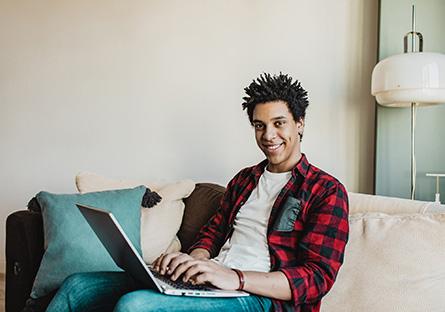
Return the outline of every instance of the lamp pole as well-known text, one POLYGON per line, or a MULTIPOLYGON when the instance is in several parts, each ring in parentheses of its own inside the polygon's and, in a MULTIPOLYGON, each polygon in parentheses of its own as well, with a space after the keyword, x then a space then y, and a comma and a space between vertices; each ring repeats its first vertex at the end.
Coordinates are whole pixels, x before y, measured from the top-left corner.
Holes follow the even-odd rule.
MULTIPOLYGON (((411 199, 413 200, 415 199, 416 179, 416 171, 415 148, 415 124, 416 118, 417 102, 411 102, 411 158, 410 156, 411 162, 411 199)), ((415 7, 416 6, 412 5, 412 28, 411 32, 408 32, 404 37, 404 53, 408 53, 408 36, 411 35, 411 53, 416 53, 416 40, 415 36, 419 37, 419 52, 423 52, 423 37, 421 33, 415 31, 415 7)))

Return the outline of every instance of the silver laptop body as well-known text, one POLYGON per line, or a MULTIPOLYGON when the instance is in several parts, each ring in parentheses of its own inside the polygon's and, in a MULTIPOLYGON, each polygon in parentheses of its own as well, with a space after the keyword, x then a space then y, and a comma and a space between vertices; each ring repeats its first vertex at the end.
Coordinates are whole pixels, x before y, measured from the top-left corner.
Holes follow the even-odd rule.
POLYGON ((142 258, 126 235, 119 223, 111 212, 86 205, 76 204, 82 214, 117 265, 148 288, 157 290, 162 293, 169 295, 198 296, 203 297, 233 297, 248 296, 248 293, 240 291, 228 291, 201 285, 192 285, 188 283, 182 283, 182 281, 171 281, 168 277, 162 276, 145 264, 142 258))

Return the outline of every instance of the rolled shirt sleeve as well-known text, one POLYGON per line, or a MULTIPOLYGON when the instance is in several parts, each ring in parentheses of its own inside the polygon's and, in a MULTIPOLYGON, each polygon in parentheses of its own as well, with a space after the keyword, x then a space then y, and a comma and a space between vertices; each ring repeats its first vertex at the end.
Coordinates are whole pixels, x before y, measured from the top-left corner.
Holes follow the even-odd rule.
POLYGON ((303 234, 296 250, 298 262, 302 265, 290 267, 284 267, 278 269, 286 275, 290 285, 292 294, 292 300, 295 305, 313 303, 319 301, 330 289, 334 282, 340 267, 343 262, 345 248, 348 238, 349 227, 348 222, 348 199, 346 191, 343 186, 339 182, 332 187, 328 189, 318 202, 308 209, 308 214, 303 234))

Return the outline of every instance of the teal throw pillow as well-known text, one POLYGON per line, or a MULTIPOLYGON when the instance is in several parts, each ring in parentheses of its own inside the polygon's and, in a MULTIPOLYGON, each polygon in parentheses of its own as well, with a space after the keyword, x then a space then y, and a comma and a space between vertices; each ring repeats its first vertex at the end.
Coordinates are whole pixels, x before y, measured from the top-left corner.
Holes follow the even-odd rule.
POLYGON ((64 279, 73 273, 99 271, 122 271, 114 262, 75 204, 78 203, 103 209, 112 212, 137 250, 141 255, 140 236, 141 202, 146 189, 143 185, 132 189, 117 190, 80 194, 54 194, 46 192, 41 192, 35 195, 41 207, 43 222, 45 251, 31 291, 31 298, 39 298, 60 287, 64 279))

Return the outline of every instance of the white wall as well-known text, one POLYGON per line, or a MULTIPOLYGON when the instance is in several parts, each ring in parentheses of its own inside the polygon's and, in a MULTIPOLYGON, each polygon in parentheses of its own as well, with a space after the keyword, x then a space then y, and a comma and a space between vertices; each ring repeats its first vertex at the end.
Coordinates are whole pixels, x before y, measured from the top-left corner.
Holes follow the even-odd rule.
POLYGON ((302 81, 310 96, 303 149, 310 161, 335 175, 352 191, 373 192, 374 101, 370 94, 370 75, 376 59, 377 37, 377 0, 256 1, 243 0, 212 1, 206 0, 118 1, 104 0, 50 1, 0 0, 0 137, 1 141, 0 186, 1 248, 4 249, 4 220, 14 210, 24 209, 27 202, 37 191, 74 192, 74 177, 77 172, 87 170, 118 178, 163 179, 193 178, 197 181, 213 181, 224 185, 240 168, 260 161, 263 157, 256 147, 246 114, 241 108, 243 88, 262 72, 285 72, 302 81))

